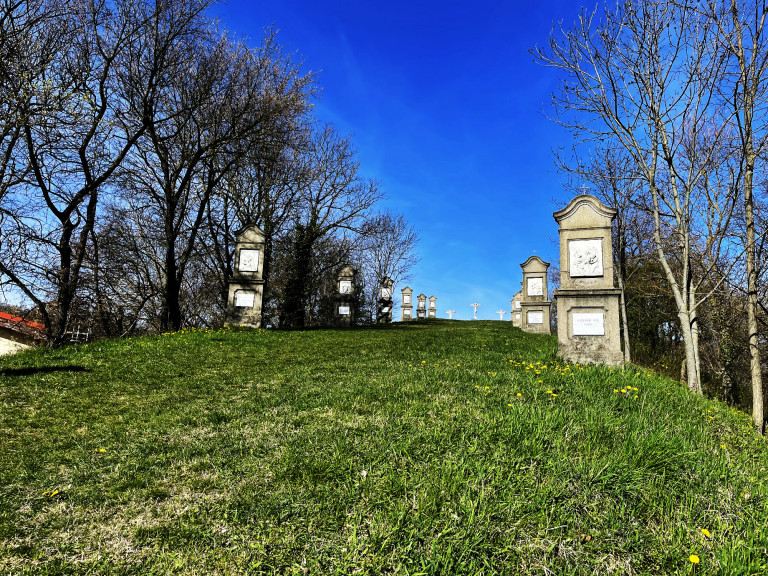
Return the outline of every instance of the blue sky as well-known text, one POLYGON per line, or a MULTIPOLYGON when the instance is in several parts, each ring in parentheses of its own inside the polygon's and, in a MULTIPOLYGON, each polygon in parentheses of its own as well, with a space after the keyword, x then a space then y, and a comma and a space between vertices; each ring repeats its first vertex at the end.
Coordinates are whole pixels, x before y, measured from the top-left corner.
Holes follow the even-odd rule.
MULTIPOLYGON (((573 22, 581 5, 561 0, 544 3, 498 1, 444 2, 284 0, 261 2, 226 0, 211 12, 228 30, 257 42, 270 24, 279 30, 278 40, 286 49, 301 56, 306 70, 316 71, 322 92, 315 112, 318 119, 333 122, 340 132, 353 134, 364 176, 379 180, 391 211, 402 213, 420 233, 419 261, 408 284, 416 294, 436 295, 440 318, 449 307, 456 311, 455 319, 472 319, 472 302, 479 302, 478 318, 499 319, 496 309, 503 308, 509 321, 510 302, 522 279, 520 266, 533 252, 557 266, 557 226, 551 214, 571 198, 552 162, 552 149, 571 143, 567 133, 547 118, 549 98, 557 84, 557 73, 534 63, 528 50, 547 41, 553 25, 573 22)), ((398 302, 402 284, 394 289, 398 302)))

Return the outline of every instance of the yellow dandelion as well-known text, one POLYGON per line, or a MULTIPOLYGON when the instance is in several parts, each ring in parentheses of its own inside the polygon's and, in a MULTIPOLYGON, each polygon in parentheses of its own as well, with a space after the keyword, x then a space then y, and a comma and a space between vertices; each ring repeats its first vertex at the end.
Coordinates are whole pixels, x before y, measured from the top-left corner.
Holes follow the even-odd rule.
POLYGON ((636 395, 635 394, 634 399, 638 399, 639 397, 640 396, 636 395))
POLYGON ((689 560, 689 561, 694 564, 698 564, 700 563, 700 559, 697 555, 693 554, 695 555, 690 555, 689 560))
POLYGON ((521 397, 522 395, 523 394, 519 392, 516 394, 517 397, 521 397))
POLYGON ((508 403, 507 406, 510 407, 513 405, 510 403, 508 403))
POLYGON ((554 398, 558 396, 557 393, 552 393, 552 397, 554 398))
POLYGON ((703 528, 699 530, 701 531, 701 532, 706 538, 710 538, 711 536, 710 532, 707 529, 703 528))
POLYGON ((620 391, 617 389, 613 389, 614 394, 615 393, 617 393, 620 391))
POLYGON ((625 394, 627 391, 626 389, 621 389, 621 391, 620 392, 625 394))

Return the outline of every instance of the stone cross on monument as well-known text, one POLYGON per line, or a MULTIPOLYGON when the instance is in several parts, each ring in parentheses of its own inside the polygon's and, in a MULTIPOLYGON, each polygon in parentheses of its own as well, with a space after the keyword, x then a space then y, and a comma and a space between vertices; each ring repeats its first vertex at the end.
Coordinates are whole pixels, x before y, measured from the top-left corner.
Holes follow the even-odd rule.
POLYGON ((473 319, 476 320, 477 320, 477 309, 480 305, 480 304, 476 302, 470 305, 473 306, 474 310, 474 315, 473 319))
POLYGON ((504 310, 500 309, 495 312, 500 315, 500 320, 503 320, 504 314, 507 312, 504 310))
POLYGON ((455 314, 455 310, 451 309, 450 309, 445 312, 449 315, 449 319, 453 319, 453 314, 455 314))

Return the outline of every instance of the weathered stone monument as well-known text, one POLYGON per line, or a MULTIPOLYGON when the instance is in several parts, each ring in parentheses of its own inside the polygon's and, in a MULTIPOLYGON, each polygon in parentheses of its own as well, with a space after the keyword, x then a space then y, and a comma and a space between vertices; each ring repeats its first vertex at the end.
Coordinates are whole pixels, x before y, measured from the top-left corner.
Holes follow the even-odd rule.
POLYGON ((343 267, 338 277, 336 299, 336 317, 337 325, 344 327, 348 327, 353 325, 355 321, 356 303, 355 283, 356 271, 348 265, 343 267))
POLYGON ((242 325, 257 328, 261 327, 263 291, 264 284, 263 277, 264 255, 264 232, 254 224, 246 227, 236 233, 234 270, 229 282, 227 310, 227 324, 242 325))
POLYGON ((616 217, 616 210, 605 206, 596 198, 590 195, 581 195, 574 198, 565 208, 552 214, 559 225, 560 245, 560 288, 555 291, 558 317, 558 338, 560 355, 568 361, 582 363, 619 364, 623 362, 620 340, 619 315, 619 302, 620 290, 614 287, 614 278, 611 233, 612 220, 616 217))
POLYGON ((519 290, 513 297, 511 301, 511 314, 510 319, 512 322, 514 327, 520 328, 522 324, 521 303, 522 301, 523 291, 519 290))
POLYGON ((377 315, 376 319, 377 323, 392 323, 393 296, 393 289, 394 281, 386 275, 381 283, 377 311, 377 315))
POLYGON ((417 319, 422 320, 426 319, 426 300, 427 298, 425 294, 422 293, 417 296, 417 319))
POLYGON ((413 319, 413 309, 412 296, 413 290, 407 286, 401 290, 402 301, 401 310, 401 321, 409 321, 413 319))
POLYGON ((436 318, 436 297, 433 295, 429 297, 429 299, 428 318, 432 319, 436 318))
POLYGON ((535 333, 550 333, 550 311, 551 303, 548 299, 547 270, 550 264, 544 261, 537 256, 532 256, 521 265, 523 276, 522 298, 520 303, 521 327, 524 331, 535 333))

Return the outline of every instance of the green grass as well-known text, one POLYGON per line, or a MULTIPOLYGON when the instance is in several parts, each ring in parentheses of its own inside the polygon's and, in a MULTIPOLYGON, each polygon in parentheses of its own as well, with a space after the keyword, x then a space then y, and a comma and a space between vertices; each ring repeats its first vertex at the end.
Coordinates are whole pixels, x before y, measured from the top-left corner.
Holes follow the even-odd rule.
POLYGON ((294 332, 226 330, 111 341, 58 350, 39 350, 0 359, 0 574, 721 574, 768 574, 768 444, 751 432, 749 416, 689 393, 677 383, 642 369, 566 366, 557 359, 555 338, 525 334, 503 322, 438 322, 371 329, 294 332))

